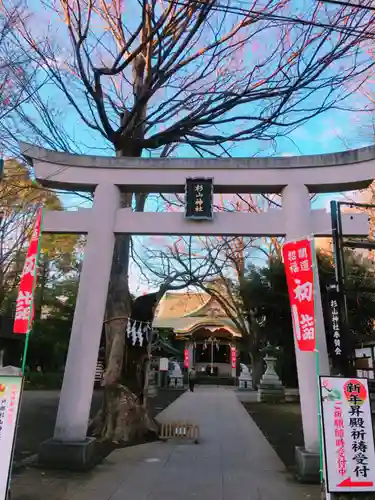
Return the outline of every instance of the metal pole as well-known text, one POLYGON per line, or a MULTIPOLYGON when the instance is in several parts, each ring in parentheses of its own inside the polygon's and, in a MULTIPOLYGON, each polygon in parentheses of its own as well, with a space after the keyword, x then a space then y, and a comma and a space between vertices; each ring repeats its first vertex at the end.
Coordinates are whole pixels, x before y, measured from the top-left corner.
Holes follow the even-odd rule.
POLYGON ((340 257, 341 269, 342 277, 341 275, 342 285, 342 295, 343 299, 344 311, 345 326, 349 331, 349 326, 347 304, 346 295, 345 291, 346 287, 346 271, 344 259, 343 244, 342 240, 343 236, 341 209, 340 202, 337 202, 337 210, 338 232, 338 249, 340 257))
POLYGON ((338 293, 340 313, 340 329, 342 333, 343 346, 344 350, 340 365, 340 371, 342 375, 351 376, 352 369, 350 360, 349 359, 349 354, 351 348, 347 306, 345 289, 346 281, 346 277, 344 261, 342 234, 342 221, 340 203, 334 200, 330 201, 331 215, 333 250, 333 256, 335 268, 336 288, 338 293))
POLYGON ((339 287, 339 283, 341 278, 341 264, 339 251, 338 224, 337 209, 338 211, 337 203, 335 200, 331 200, 330 205, 331 222, 332 230, 333 257, 336 283, 337 288, 339 287))
MULTIPOLYGON (((343 316, 344 310, 344 297, 343 268, 342 257, 339 232, 339 219, 338 215, 339 209, 337 201, 333 200, 330 202, 331 214, 332 234, 333 256, 335 275, 335 286, 338 293, 340 314, 339 318, 340 322, 340 329, 342 333, 342 337, 347 335, 347 330, 343 316)), ((339 369, 342 375, 347 375, 345 365, 341 359, 339 369)))
POLYGON ((339 245, 339 252, 340 256, 342 277, 340 294, 343 307, 343 320, 344 326, 343 330, 344 334, 344 345, 346 356, 344 360, 344 374, 351 376, 355 376, 354 357, 355 359, 352 335, 350 330, 346 288, 347 280, 347 276, 344 257, 343 226, 342 228, 341 202, 337 202, 338 235, 339 245))

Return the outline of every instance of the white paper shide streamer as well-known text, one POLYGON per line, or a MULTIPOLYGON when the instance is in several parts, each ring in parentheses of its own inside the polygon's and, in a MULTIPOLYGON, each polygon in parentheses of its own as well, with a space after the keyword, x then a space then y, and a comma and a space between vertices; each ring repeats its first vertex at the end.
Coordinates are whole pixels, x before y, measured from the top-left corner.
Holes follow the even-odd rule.
POLYGON ((144 322, 131 319, 133 318, 128 318, 126 333, 127 337, 131 342, 134 347, 138 343, 139 346, 143 346, 144 342, 148 342, 150 332, 152 328, 150 322, 144 322))

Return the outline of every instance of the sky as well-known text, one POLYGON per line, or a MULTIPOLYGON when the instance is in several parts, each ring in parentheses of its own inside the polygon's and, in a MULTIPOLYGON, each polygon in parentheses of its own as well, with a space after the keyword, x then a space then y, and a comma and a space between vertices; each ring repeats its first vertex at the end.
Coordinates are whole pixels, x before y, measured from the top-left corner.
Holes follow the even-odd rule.
MULTIPOLYGON (((292 132, 289 137, 277 138, 276 147, 273 145, 272 149, 263 151, 259 156, 292 156, 331 153, 359 147, 363 147, 372 143, 372 138, 365 135, 358 123, 358 118, 349 112, 330 110, 308 122, 292 132)), ((138 295, 156 288, 154 278, 151 283, 142 278, 138 266, 132 263, 130 273, 131 277, 130 284, 132 291, 138 295)), ((325 208, 328 212, 331 199, 341 199, 348 195, 343 193, 318 194, 311 205, 315 209, 325 208)), ((75 133, 80 142, 88 144, 93 140, 92 134, 75 121, 72 125, 71 130, 75 129, 75 133)), ((80 198, 69 195, 64 195, 63 199, 67 209, 76 209, 81 207, 90 206, 80 198)), ((236 150, 234 156, 244 157, 253 156, 258 152, 248 143, 239 146, 236 150)), ((263 261, 260 253, 254 253, 253 262, 257 265, 261 265, 263 261)), ((189 157, 189 152, 185 149, 178 153, 179 157, 189 157)), ((153 210, 153 201, 148 205, 148 210, 153 210)), ((87 152, 95 154, 90 148, 87 152)), ((357 194, 350 193, 350 197, 357 194)), ((99 148, 101 143, 96 142, 99 148)), ((100 150, 98 154, 104 154, 100 150)))
MULTIPOLYGON (((286 137, 278 138, 271 143, 252 141, 241 143, 231 149, 232 156, 238 157, 269 156, 286 156, 329 153, 367 145, 372 142, 372 137, 366 137, 360 129, 359 122, 362 122, 362 117, 349 112, 330 110, 308 122, 292 132, 286 137)), ((97 134, 93 134, 87 127, 83 126, 76 114, 72 112, 71 106, 67 105, 62 116, 66 128, 77 143, 81 145, 80 149, 83 153, 98 154, 104 154, 105 142, 97 134)), ((332 198, 340 198, 343 194, 336 193, 316 197, 313 204, 313 208, 327 208, 332 198)), ((88 205, 82 199, 69 195, 62 198, 67 209, 74 209, 88 205)), ((46 99, 51 103, 60 103, 59 94, 53 86, 47 86, 44 91, 46 99)), ((175 154, 180 157, 189 157, 193 153, 185 147, 181 147, 175 154)), ((40 15, 41 4, 38 0, 31 0, 31 4, 40 15)), ((46 22, 38 24, 37 29, 46 30, 47 26, 48 15, 44 12, 46 22)), ((311 7, 316 0, 298 0, 298 6, 303 3, 311 7)), ((60 31, 57 40, 64 44, 64 39, 60 36, 63 31, 57 29, 55 35, 60 31)), ((139 276, 132 279, 133 284, 139 282, 139 276)), ((319 99, 318 94, 314 99, 319 99)), ((129 13, 125 12, 129 19, 129 13)), ((250 109, 244 111, 250 113, 250 109)))

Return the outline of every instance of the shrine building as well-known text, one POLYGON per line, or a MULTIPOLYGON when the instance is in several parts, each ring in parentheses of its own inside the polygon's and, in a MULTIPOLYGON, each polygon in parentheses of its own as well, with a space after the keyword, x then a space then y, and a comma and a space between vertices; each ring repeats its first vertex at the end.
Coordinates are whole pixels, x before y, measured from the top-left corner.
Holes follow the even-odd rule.
POLYGON ((205 292, 167 292, 163 297, 156 312, 153 327, 157 329, 170 331, 171 339, 174 345, 182 344, 180 349, 184 351, 184 367, 186 368, 194 366, 199 376, 212 376, 224 379, 236 378, 237 359, 239 355, 239 346, 242 336, 235 324, 227 315, 224 309, 215 297, 205 292))

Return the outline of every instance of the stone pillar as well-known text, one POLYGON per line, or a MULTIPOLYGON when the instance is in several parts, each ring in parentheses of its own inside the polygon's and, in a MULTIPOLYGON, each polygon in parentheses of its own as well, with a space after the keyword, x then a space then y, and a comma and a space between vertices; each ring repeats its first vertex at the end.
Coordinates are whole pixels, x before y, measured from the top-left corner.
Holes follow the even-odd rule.
MULTIPOLYGON (((318 384, 317 380, 315 352, 302 352, 297 347, 295 335, 294 336, 300 398, 305 451, 315 454, 319 453, 318 397, 318 384)), ((302 185, 288 185, 282 192, 283 211, 286 228, 286 240, 290 241, 311 235, 312 231, 310 201, 307 186, 302 185)), ((322 305, 320 298, 320 290, 318 281, 316 290, 317 302, 315 310, 316 314, 316 322, 320 367, 320 375, 329 375, 329 366, 322 305)), ((297 457, 297 468, 298 466, 298 455, 297 457)))
POLYGON ((54 441, 71 442, 82 442, 86 441, 86 436, 99 348, 102 331, 115 241, 114 228, 116 212, 120 205, 120 194, 118 188, 111 184, 102 184, 96 187, 91 215, 92 224, 88 233, 81 274, 77 299, 63 382, 60 398, 54 435, 54 441))

